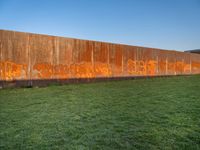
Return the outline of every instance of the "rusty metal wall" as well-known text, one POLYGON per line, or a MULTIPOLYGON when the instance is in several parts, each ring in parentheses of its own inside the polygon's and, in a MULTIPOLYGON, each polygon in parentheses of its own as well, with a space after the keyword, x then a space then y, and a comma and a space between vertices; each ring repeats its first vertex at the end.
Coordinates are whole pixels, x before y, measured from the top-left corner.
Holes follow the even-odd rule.
POLYGON ((124 45, 93 41, 83 40, 36 34, 1 30, 0 31, 0 85, 12 81, 28 81, 24 84, 31 84, 32 81, 37 80, 57 80, 78 79, 83 78, 85 79, 122 77, 141 76, 158 76, 169 75, 200 74, 200 55, 198 54, 180 52, 163 50, 158 49, 124 45))

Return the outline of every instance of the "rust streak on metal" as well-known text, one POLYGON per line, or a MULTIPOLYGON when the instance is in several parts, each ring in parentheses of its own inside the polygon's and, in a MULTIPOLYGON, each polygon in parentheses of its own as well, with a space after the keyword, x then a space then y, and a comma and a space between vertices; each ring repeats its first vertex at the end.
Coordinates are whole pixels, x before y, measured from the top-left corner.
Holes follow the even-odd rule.
POLYGON ((7 82, 5 81, 25 80, 30 81, 29 84, 32 84, 32 80, 57 79, 55 80, 71 79, 78 78, 76 79, 85 78, 91 79, 94 78, 103 78, 145 76, 173 75, 177 75, 200 74, 200 55, 198 54, 180 52, 133 46, 92 41, 43 35, 28 33, 0 30, 0 81, 7 82))

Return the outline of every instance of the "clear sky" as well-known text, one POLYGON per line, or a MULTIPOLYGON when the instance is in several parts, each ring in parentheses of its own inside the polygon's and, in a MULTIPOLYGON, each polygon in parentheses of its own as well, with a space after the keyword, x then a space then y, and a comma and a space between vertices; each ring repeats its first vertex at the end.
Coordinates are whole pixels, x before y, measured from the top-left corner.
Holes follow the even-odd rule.
POLYGON ((200 0, 0 0, 0 29, 4 29, 21 31, 53 35, 77 38, 94 40, 118 43, 166 49, 182 50, 195 49, 200 48, 200 0))

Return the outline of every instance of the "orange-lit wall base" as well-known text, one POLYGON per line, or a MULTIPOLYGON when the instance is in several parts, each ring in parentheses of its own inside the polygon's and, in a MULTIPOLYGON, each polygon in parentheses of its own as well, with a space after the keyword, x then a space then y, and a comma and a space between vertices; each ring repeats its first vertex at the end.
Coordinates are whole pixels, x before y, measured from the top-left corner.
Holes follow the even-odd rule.
MULTIPOLYGON (((10 31, 0 30, 0 84, 1 88, 7 82, 17 81, 24 80, 22 81, 43 80, 59 80, 78 79, 82 78, 86 79, 97 78, 105 78, 139 76, 154 76, 173 75, 177 75, 200 74, 200 55, 196 54, 173 51, 162 50, 158 49, 124 45, 101 42, 82 40, 67 38, 43 35, 10 31)), ((30 82, 26 83, 30 85, 30 82)))

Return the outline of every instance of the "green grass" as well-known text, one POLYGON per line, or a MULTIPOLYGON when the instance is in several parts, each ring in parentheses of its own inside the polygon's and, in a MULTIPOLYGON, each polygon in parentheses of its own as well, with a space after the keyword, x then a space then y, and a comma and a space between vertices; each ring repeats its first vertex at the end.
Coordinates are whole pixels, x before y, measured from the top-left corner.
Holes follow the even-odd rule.
POLYGON ((0 149, 80 149, 167 149, 200 149, 200 75, 194 76, 144 79, 95 83, 87 84, 79 84, 60 86, 53 86, 42 88, 34 88, 6 89, 0 90, 0 149))

